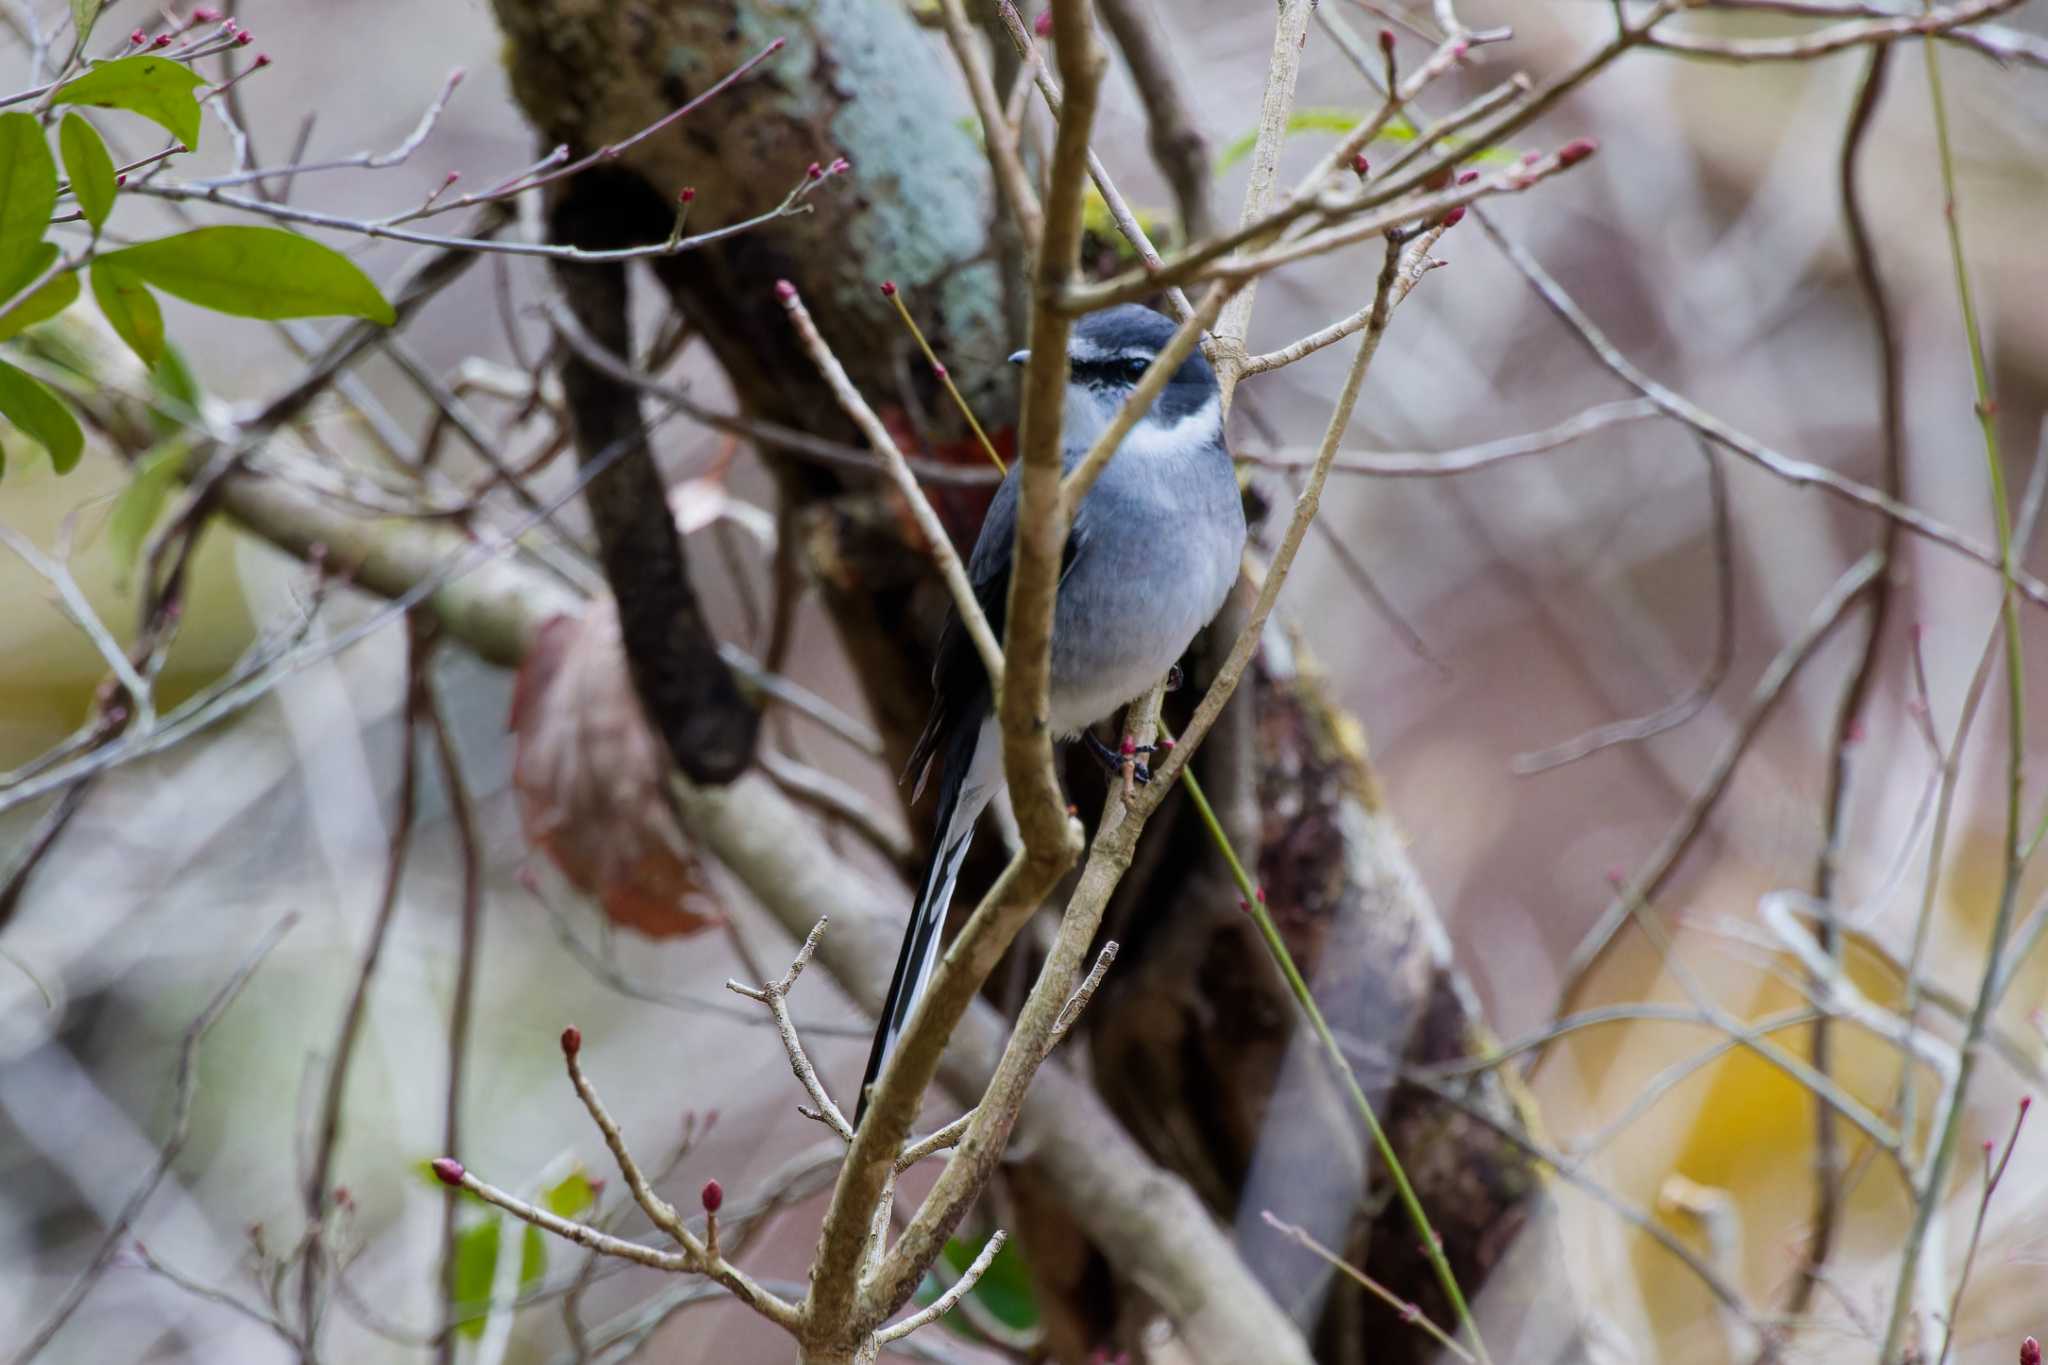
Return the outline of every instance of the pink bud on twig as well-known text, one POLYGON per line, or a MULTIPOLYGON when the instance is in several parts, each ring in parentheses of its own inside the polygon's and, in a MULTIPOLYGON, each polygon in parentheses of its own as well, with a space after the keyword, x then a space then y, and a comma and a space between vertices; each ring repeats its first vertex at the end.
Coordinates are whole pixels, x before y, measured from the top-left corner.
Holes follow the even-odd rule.
POLYGON ((1467 170, 1460 173, 1456 178, 1455 184, 1463 185, 1472 183, 1478 179, 1480 173, 1476 170, 1467 170))
POLYGON ((897 292, 897 285, 892 281, 884 280, 879 287, 881 294, 886 298, 894 298, 897 292))
POLYGON ((1462 205, 1453 208, 1444 215, 1441 224, 1444 229, 1448 229, 1457 225, 1466 215, 1466 207, 1462 205))
POLYGON ((1051 36, 1053 29, 1053 18, 1052 11, 1048 8, 1040 14, 1034 22, 1033 29, 1035 35, 1040 38, 1046 38, 1051 36))
POLYGON ((1368 175, 1370 167, 1369 162, 1362 152, 1354 154, 1351 164, 1354 173, 1362 179, 1368 175))
POLYGON ((824 173, 822 165, 814 160, 807 168, 806 175, 809 180, 815 181, 822 178, 824 173))
POLYGON ((1378 35, 1378 42, 1383 54, 1391 56, 1395 48, 1396 36, 1390 28, 1382 28, 1378 35))
POLYGON ((160 33, 152 40, 151 44, 152 48, 160 49, 169 45, 171 41, 171 36, 166 33, 160 33))
POLYGON ((220 12, 209 7, 197 7, 192 12, 192 18, 195 23, 213 23, 221 17, 220 12))
POLYGON ((129 40, 132 45, 142 45, 148 42, 148 36, 140 29, 132 30, 129 40))
POLYGON ((569 1026, 564 1028, 560 1037, 560 1044, 565 1057, 573 1058, 579 1054, 582 1043, 580 1030, 574 1026, 569 1026))
POLYGON ((235 42, 237 46, 246 46, 253 41, 253 35, 246 30, 238 32, 235 36, 235 42))
POLYGON ((796 287, 789 281, 785 279, 776 281, 774 288, 777 298, 785 303, 793 302, 797 296, 796 287))
POLYGON ((124 186, 127 176, 123 173, 116 176, 116 184, 117 188, 124 186))
POLYGON ((1559 150, 1557 156, 1560 167, 1568 167, 1590 156, 1597 148, 1597 142, 1589 138, 1580 138, 1569 143, 1559 150))
POLYGON ((942 362, 934 362, 932 368, 933 374, 936 379, 943 381, 948 378, 949 372, 946 367, 942 362))
POLYGON ((443 1183, 452 1187, 460 1187, 465 1173, 461 1163, 450 1157, 439 1157, 431 1163, 433 1174, 443 1183))
POLYGON ((2040 1345, 2034 1337, 2029 1336, 2024 1338, 2019 1350, 2019 1365, 2042 1365, 2042 1354, 2040 1345))
POLYGON ((266 53, 259 53, 254 59, 253 65, 256 69, 266 67, 272 63, 272 58, 266 53))
POLYGON ((686 205, 692 202, 696 196, 696 192, 693 186, 685 186, 678 193, 678 203, 686 205))
POLYGON ((715 1179, 705 1181, 700 1193, 701 1204, 707 1214, 716 1214, 722 1205, 723 1193, 721 1183, 715 1179))

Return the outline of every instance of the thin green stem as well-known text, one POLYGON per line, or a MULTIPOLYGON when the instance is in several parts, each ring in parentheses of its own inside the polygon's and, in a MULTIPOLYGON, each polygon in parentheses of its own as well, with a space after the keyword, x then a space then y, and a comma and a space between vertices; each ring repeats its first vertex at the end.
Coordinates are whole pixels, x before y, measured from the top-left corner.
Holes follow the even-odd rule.
MULTIPOLYGON (((2001 601, 2008 696, 2008 760, 2003 882, 1990 934, 1982 982, 1970 1014, 1954 1080, 1941 1106, 1945 1112, 1916 1195, 1915 1217, 1907 1237, 1880 1362, 1897 1360, 1913 1302, 1926 1236, 1954 1161, 1962 1124, 1964 1102, 1998 992, 2004 947, 2010 932, 2024 860, 2020 841, 2024 746, 2024 672, 2016 587, 2017 572, 2010 507, 1996 430, 1996 416, 1961 231, 1953 154, 1936 44, 1923 45, 1944 197, 1945 228, 1973 374, 1976 412, 1987 459, 2000 554, 2001 601)), ((1930 1343, 1922 1342, 1921 1354, 1926 1356, 1930 1343)))
POLYGON ((1428 1216, 1353 1069, 1269 914, 1262 894, 1243 865, 1193 772, 1184 766, 1179 778, 1212 840, 1224 858, 1245 905, 1272 956, 1346 1086, 1395 1185, 1399 1197, 1444 1292, 1471 1341, 1479 1365, 1493 1365, 1482 1336, 1428 1216))

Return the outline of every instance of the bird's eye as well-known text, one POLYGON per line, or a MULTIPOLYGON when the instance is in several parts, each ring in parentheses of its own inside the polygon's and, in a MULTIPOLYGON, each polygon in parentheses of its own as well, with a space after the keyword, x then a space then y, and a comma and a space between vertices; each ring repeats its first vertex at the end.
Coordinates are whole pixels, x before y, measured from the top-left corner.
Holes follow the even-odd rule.
POLYGON ((1130 382, 1134 384, 1141 380, 1149 366, 1149 361, 1145 359, 1134 358, 1123 361, 1123 367, 1125 375, 1130 382))

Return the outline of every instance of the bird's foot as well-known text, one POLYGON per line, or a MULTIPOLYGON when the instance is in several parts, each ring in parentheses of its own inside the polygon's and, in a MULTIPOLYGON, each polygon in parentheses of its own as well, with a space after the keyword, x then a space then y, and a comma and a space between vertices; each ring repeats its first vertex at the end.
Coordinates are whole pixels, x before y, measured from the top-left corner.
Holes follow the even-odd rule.
POLYGON ((1150 769, 1136 756, 1154 752, 1155 745, 1137 745, 1129 735, 1124 737, 1121 750, 1111 748, 1096 737, 1092 731, 1083 731, 1082 736, 1089 750, 1113 776, 1122 775, 1127 761, 1132 764, 1132 776, 1138 784, 1147 784, 1151 779, 1150 769))

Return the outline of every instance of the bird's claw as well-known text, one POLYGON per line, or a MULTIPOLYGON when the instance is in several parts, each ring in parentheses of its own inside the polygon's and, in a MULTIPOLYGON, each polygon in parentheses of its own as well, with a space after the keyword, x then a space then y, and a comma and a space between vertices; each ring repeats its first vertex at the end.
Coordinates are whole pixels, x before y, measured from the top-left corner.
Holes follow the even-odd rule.
POLYGON ((1141 785, 1150 783, 1151 775, 1148 765, 1136 760, 1136 755, 1154 753, 1155 745, 1134 745, 1126 738, 1127 750, 1121 751, 1112 748, 1097 738, 1092 732, 1084 731, 1083 738, 1090 751, 1107 769, 1113 776, 1121 775, 1127 760, 1132 761, 1132 777, 1135 782, 1141 785))

